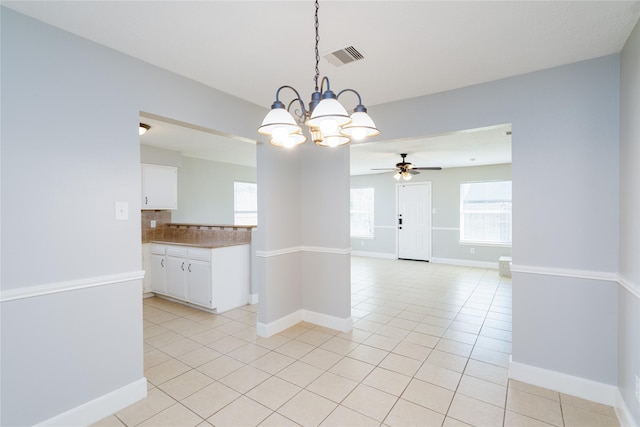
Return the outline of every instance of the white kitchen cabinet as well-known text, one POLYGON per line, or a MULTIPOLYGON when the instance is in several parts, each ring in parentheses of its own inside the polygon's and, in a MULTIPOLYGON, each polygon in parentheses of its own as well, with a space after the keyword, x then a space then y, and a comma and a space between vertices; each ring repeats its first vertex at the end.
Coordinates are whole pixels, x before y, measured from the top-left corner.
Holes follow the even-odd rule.
POLYGON ((150 271, 151 267, 151 244, 145 242, 142 246, 142 263, 143 269, 145 273, 143 280, 143 286, 142 291, 143 295, 148 294, 152 292, 151 285, 151 275, 150 271))
POLYGON ((250 276, 250 245, 247 244, 217 248, 205 248, 169 245, 152 244, 152 256, 151 279, 154 293, 163 295, 192 304, 221 312, 226 311, 247 304, 249 298, 250 276), (153 259, 154 255, 164 262, 164 268, 157 267, 161 264, 153 259), (163 284, 165 289, 158 289, 155 284, 163 284), (159 254, 161 247, 163 255, 159 254))
POLYGON ((147 164, 141 164, 142 176, 142 196, 141 205, 143 210, 168 210, 177 209, 177 167, 147 164))
POLYGON ((162 294, 166 294, 166 262, 165 255, 166 249, 163 245, 151 244, 150 267, 145 276, 149 276, 150 287, 152 292, 162 294))

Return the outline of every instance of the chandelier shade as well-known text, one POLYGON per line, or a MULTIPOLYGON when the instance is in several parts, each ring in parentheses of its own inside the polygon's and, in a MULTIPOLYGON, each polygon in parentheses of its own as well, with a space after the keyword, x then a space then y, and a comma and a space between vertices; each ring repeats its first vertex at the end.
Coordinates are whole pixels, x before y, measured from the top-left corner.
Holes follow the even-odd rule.
POLYGON ((373 121, 366 111, 356 111, 350 116, 352 121, 348 124, 342 127, 341 133, 354 140, 361 140, 373 136, 379 135, 380 131, 375 126, 373 121))
POLYGON ((258 133, 271 136, 285 131, 288 134, 292 134, 301 132, 301 127, 296 122, 293 116, 286 110, 282 104, 277 102, 273 104, 272 108, 263 120, 262 124, 258 129, 258 133))
POLYGON ((284 85, 277 89, 275 101, 258 129, 258 133, 270 136, 270 143, 277 146, 289 148, 307 141, 302 132, 301 124, 304 124, 316 145, 333 147, 346 144, 352 140, 359 140, 380 134, 373 121, 362 104, 360 94, 352 89, 345 89, 336 94, 330 90, 330 85, 328 77, 323 77, 319 85, 319 24, 318 17, 319 3, 315 0, 315 7, 315 90, 312 94, 308 110, 295 87, 284 85), (357 96, 358 102, 353 114, 349 115, 347 111, 338 99, 344 92, 352 92, 357 96), (295 96, 286 109, 284 103, 279 100, 280 92, 284 89, 288 89, 295 92, 295 96), (295 118, 289 111, 292 105, 299 105, 294 110, 295 118))

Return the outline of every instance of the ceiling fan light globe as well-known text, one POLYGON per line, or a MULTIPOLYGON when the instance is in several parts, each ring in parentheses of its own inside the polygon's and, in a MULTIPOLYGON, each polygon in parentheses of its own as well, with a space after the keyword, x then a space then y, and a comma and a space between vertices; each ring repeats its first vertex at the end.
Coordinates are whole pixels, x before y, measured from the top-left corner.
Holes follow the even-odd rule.
POLYGON ((399 179, 403 176, 399 173, 401 172, 396 172, 393 176, 396 180, 401 180, 399 179))

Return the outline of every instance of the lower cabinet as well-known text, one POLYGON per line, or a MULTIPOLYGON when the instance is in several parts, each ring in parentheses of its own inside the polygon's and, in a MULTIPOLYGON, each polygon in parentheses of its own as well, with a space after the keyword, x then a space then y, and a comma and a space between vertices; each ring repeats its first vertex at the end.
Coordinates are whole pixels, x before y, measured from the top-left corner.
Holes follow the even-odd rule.
POLYGON ((240 245, 210 249, 171 245, 153 244, 151 250, 151 285, 153 292, 220 312, 226 311, 248 303, 250 282, 250 245, 240 245))

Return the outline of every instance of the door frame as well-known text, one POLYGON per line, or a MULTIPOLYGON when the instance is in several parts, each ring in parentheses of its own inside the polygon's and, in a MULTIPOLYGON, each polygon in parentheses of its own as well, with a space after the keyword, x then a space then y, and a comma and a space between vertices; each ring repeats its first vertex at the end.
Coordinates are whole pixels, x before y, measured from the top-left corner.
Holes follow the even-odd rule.
POLYGON ((427 201, 428 205, 429 225, 427 232, 428 240, 428 261, 430 262, 433 257, 432 248, 432 219, 433 221, 432 212, 432 181, 420 181, 418 182, 402 182, 396 183, 395 194, 395 238, 396 242, 395 247, 395 251, 396 259, 400 259, 400 237, 398 220, 399 218, 399 195, 401 186, 413 186, 424 185, 428 187, 429 192, 429 196, 427 201))

